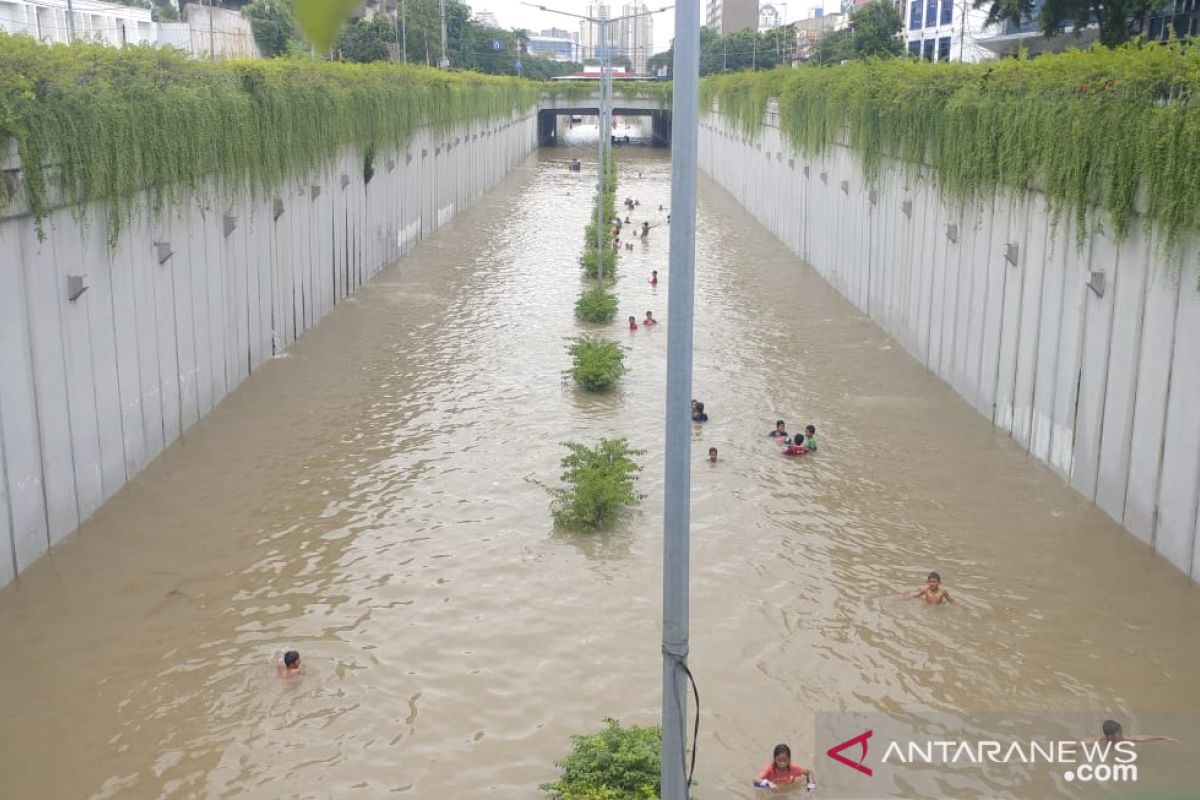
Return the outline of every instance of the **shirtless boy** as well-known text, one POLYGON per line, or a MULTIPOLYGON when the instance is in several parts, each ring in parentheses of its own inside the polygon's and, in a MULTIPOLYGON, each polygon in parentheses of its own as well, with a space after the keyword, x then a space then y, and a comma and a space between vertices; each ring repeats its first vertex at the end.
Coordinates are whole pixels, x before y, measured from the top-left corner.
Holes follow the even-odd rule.
POLYGON ((916 592, 907 596, 907 599, 914 599, 923 598, 927 604, 937 605, 947 602, 965 607, 965 604, 952 598, 948 591, 940 586, 940 575, 936 572, 930 572, 927 578, 927 586, 916 592))

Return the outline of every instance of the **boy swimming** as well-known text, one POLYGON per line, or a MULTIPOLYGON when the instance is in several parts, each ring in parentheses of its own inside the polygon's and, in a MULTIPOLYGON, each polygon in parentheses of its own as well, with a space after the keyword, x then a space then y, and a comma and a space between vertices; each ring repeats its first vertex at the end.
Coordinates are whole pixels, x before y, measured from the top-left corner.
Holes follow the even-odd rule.
POLYGON ((948 591, 940 586, 941 578, 937 572, 930 572, 927 578, 927 586, 908 596, 907 599, 914 599, 923 598, 928 605, 937 605, 948 603, 965 607, 967 605, 952 598, 948 591))

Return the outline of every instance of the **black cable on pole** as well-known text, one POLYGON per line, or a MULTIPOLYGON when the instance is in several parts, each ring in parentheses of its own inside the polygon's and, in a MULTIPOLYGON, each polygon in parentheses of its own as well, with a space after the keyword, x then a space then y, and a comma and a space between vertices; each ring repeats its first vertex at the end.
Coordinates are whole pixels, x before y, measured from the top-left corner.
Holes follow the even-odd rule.
POLYGON ((685 753, 681 766, 686 778, 686 786, 693 786, 693 779, 697 756, 700 715, 700 699, 696 682, 693 675, 684 660, 680 656, 672 655, 678 667, 683 670, 691 684, 696 706, 692 738, 693 742, 691 756, 690 767, 685 753))

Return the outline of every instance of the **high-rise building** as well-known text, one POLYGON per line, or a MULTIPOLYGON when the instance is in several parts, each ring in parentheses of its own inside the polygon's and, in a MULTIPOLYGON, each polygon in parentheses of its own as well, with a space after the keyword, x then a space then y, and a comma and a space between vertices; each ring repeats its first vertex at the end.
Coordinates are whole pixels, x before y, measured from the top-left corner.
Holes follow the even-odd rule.
POLYGON ((645 3, 636 1, 622 6, 621 16, 626 18, 617 23, 619 32, 618 41, 620 53, 629 59, 633 73, 637 75, 647 74, 647 63, 653 52, 653 20, 645 3), (632 16, 640 13, 643 16, 632 16))
MULTIPOLYGON (((619 33, 617 25, 605 25, 604 41, 601 42, 600 25, 586 20, 580 22, 580 54, 582 59, 599 59, 604 56, 613 57, 619 55, 619 33)), ((610 5, 605 4, 588 5, 585 15, 597 20, 606 20, 612 17, 610 5)))
POLYGON ((707 7, 706 26, 722 35, 726 35, 745 29, 757 30, 759 21, 759 5, 758 0, 708 0, 707 7))
POLYGON ((476 12, 474 16, 475 21, 484 26, 494 28, 500 28, 498 21, 494 12, 486 11, 482 11, 476 12))

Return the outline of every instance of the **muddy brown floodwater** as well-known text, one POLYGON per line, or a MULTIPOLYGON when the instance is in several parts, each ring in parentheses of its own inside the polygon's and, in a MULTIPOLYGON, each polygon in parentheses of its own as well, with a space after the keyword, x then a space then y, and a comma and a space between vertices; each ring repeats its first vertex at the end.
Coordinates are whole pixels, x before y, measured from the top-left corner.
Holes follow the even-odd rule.
MULTIPOLYGON (((618 392, 586 396, 563 381, 565 338, 580 332, 571 312, 580 288, 579 256, 595 175, 565 170, 576 150, 544 150, 262 369, 74 534, 0 593, 0 798, 314 797, 535 798, 575 733, 597 729, 604 716, 655 724, 660 700, 661 502, 667 311, 667 225, 620 255, 620 316, 608 332, 628 347, 629 371, 618 392), (556 481, 562 442, 620 435, 644 449, 644 505, 603 536, 554 532, 544 493, 525 478, 556 481), (271 662, 288 647, 301 649, 307 674, 282 682, 271 662), (622 320, 650 309, 664 324, 630 334, 622 320)), ((750 779, 778 740, 790 742, 799 763, 812 763, 816 711, 1078 711, 1144 728, 1154 714, 1200 712, 1200 590, 994 429, 747 216, 717 186, 701 181, 694 386, 712 421, 693 430, 691 666, 700 684, 702 711, 697 798, 751 797, 750 779), (777 418, 818 427, 819 454, 788 460, 765 437, 777 418), (972 611, 900 601, 934 569, 972 611), (720 448, 718 465, 704 463, 708 446, 720 448)), ((633 221, 664 222, 670 182, 667 153, 623 147, 618 195, 639 198, 633 221)), ((1197 761, 1195 739, 1154 751, 1159 761, 1197 761)), ((1189 763, 1181 780, 1200 780, 1189 763)))

